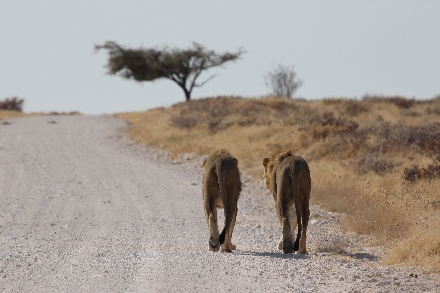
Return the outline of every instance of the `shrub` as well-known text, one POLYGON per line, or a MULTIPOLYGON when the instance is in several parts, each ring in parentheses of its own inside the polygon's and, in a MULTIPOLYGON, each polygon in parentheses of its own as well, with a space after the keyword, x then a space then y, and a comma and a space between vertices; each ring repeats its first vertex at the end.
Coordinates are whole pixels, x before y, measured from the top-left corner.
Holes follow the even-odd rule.
POLYGON ((437 123, 421 126, 413 126, 395 125, 391 126, 390 123, 381 123, 377 126, 372 126, 371 131, 376 134, 377 140, 378 138, 377 144, 382 152, 402 151, 411 150, 418 151, 427 154, 434 154, 440 151, 440 127, 437 123))
POLYGON ((413 143, 420 147, 423 152, 430 153, 435 153, 440 150, 440 124, 431 124, 431 125, 420 127, 410 127, 411 135, 408 143, 413 143))
POLYGON ((427 114, 432 114, 439 115, 440 117, 440 106, 431 106, 433 107, 428 107, 426 111, 427 114))
POLYGON ((197 123, 197 121, 195 118, 189 117, 184 117, 180 116, 172 115, 170 121, 172 125, 180 129, 190 129, 194 127, 197 123))
POLYGON ((399 163, 395 163, 393 160, 390 160, 380 159, 372 163, 371 168, 374 171, 379 175, 382 175, 389 172, 392 172, 396 166, 400 165, 399 163))
POLYGON ((416 104, 423 103, 423 101, 417 101, 414 99, 408 99, 403 97, 397 96, 391 97, 377 96, 373 96, 365 95, 363 98, 364 101, 370 101, 374 103, 391 103, 402 109, 408 109, 412 107, 412 106, 416 104))
POLYGON ((322 101, 323 104, 326 105, 342 104, 343 103, 346 101, 344 98, 324 98, 322 101))
POLYGON ((383 175, 386 173, 392 172, 396 166, 398 166, 402 164, 399 162, 394 162, 394 160, 377 158, 377 153, 375 153, 360 159, 356 162, 360 167, 360 169, 362 173, 366 173, 372 170, 377 174, 379 175, 383 175))
POLYGON ((419 112, 407 109, 403 109, 402 111, 401 109, 401 114, 402 116, 411 117, 420 117, 423 115, 419 113, 419 112))
POLYGON ((0 101, 0 110, 8 110, 22 112, 22 108, 24 100, 25 99, 20 99, 16 97, 12 97, 14 98, 7 98, 3 101, 0 101))
POLYGON ((366 104, 359 101, 353 100, 347 100, 347 101, 344 107, 345 108, 344 110, 345 114, 346 114, 351 117, 359 115, 359 114, 367 112, 369 109, 369 108, 366 104))
POLYGON ((285 97, 292 98, 294 94, 297 90, 302 84, 302 80, 300 80, 296 77, 296 73, 293 66, 285 66, 280 64, 276 67, 273 70, 265 74, 265 80, 266 84, 271 90, 274 95, 280 97, 285 97))
POLYGON ((211 136, 219 131, 224 130, 228 128, 234 124, 232 123, 222 123, 222 119, 218 118, 218 119, 213 120, 208 123, 208 126, 211 136))
POLYGON ((410 168, 405 168, 403 178, 407 181, 411 182, 415 182, 424 179, 429 179, 440 178, 440 165, 435 164, 435 165, 430 164, 425 168, 421 168, 417 165, 414 165, 410 168))
POLYGON ((347 121, 339 117, 335 117, 332 112, 325 112, 320 116, 316 116, 311 119, 309 123, 313 125, 312 128, 313 137, 319 139, 325 138, 331 133, 350 133, 354 131, 358 128, 359 124, 354 121, 347 121))
POLYGON ((408 99, 401 97, 391 97, 390 100, 390 102, 394 104, 398 107, 404 109, 408 109, 412 107, 415 103, 416 102, 415 99, 408 99))

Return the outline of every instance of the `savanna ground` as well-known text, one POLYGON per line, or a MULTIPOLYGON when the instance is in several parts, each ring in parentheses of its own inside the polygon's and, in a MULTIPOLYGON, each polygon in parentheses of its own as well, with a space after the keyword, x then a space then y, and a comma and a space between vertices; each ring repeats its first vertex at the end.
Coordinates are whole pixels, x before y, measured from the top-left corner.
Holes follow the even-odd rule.
POLYGON ((341 223, 345 230, 374 236, 372 245, 381 245, 386 253, 383 263, 413 265, 432 272, 440 272, 440 97, 423 101, 398 97, 367 97, 361 100, 349 99, 326 99, 311 101, 268 97, 257 99, 234 97, 209 98, 180 103, 167 108, 157 108, 142 112, 117 114, 131 123, 128 133, 133 140, 151 147, 166 150, 173 156, 184 153, 209 154, 215 149, 226 148, 238 159, 241 171, 261 181, 263 170, 261 161, 279 147, 290 147, 296 154, 305 158, 310 165, 312 180, 312 202, 332 211, 343 214, 341 223))

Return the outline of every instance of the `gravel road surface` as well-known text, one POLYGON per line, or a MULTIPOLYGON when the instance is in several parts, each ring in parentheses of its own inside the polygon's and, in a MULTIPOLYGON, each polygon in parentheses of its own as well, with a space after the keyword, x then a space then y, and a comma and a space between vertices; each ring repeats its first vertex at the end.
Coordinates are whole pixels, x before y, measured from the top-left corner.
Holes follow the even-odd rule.
POLYGON ((162 152, 149 149, 130 142, 123 134, 127 126, 124 121, 110 116, 42 116, 7 120, 10 124, 0 123, 0 292, 294 292, 440 292, 440 275, 426 274, 414 268, 390 267, 380 265, 381 249, 367 246, 367 238, 358 235, 341 232, 338 227, 338 216, 313 206, 308 236, 309 255, 283 255, 277 248, 280 231, 271 196, 260 181, 256 183, 247 176, 243 176, 244 186, 240 200, 233 240, 238 249, 232 253, 215 253, 207 251, 208 231, 203 211, 201 189, 203 157, 188 154, 172 161, 162 152))

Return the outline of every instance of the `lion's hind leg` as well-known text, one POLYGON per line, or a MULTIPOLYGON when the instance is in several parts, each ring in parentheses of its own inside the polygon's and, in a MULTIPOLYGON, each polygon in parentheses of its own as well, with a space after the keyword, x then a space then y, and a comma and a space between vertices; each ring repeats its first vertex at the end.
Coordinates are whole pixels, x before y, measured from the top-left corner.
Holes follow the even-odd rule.
MULTIPOLYGON (((292 242, 295 229, 297 225, 297 219, 296 212, 294 207, 289 207, 287 217, 285 217, 285 221, 288 221, 289 225, 285 227, 287 228, 285 229, 289 229, 290 226, 290 231, 288 234, 286 231, 287 237, 291 239, 290 242, 292 242)), ((279 250, 283 250, 285 233, 283 233, 281 236, 278 246, 279 250)), ((297 251, 299 246, 299 234, 296 240, 293 244, 293 251, 297 251)), ((284 231, 284 225, 282 221, 283 231, 284 231)))
POLYGON ((229 228, 226 232, 225 239, 223 244, 221 244, 220 249, 221 252, 232 252, 233 248, 231 247, 233 246, 231 242, 230 231, 230 229, 229 228))
POLYGON ((208 249, 211 251, 219 251, 220 247, 219 234, 217 220, 217 211, 215 207, 213 209, 207 212, 207 218, 210 237, 208 243, 208 249))
POLYGON ((292 236, 291 228, 290 219, 283 217, 281 221, 282 223, 282 239, 281 239, 279 244, 279 248, 283 250, 284 253, 293 253, 294 251, 294 246, 292 236))
POLYGON ((307 237, 306 235, 308 223, 309 222, 310 212, 308 202, 302 205, 302 223, 303 225, 301 235, 301 240, 300 240, 298 253, 303 254, 308 254, 308 252, 306 248, 306 241, 307 237))
POLYGON ((279 202, 281 201, 277 201, 277 208, 279 215, 281 225, 282 229, 282 235, 278 246, 281 251, 282 249, 284 253, 292 253, 294 250, 292 235, 291 220, 289 216, 289 208, 285 206, 287 205, 279 202))
MULTIPOLYGON (((296 206, 292 206, 289 210, 289 217, 291 230, 292 240, 294 239, 295 230, 298 226, 298 218, 296 210, 296 206)), ((295 240, 293 244, 293 249, 294 251, 298 251, 299 250, 300 242, 300 233, 297 233, 296 239, 295 240)))
POLYGON ((231 224, 230 231, 231 247, 232 250, 236 250, 236 245, 232 244, 232 235, 236 220, 236 216, 238 211, 238 208, 234 213, 234 214, 231 224))
MULTIPOLYGON (((227 228, 225 232, 225 236, 224 243, 221 245, 220 250, 220 251, 225 252, 231 252, 236 249, 236 246, 232 244, 232 236, 233 230, 235 223, 236 216, 237 212, 237 208, 233 208, 235 209, 232 209, 232 216, 230 221, 229 228, 227 228)), ((227 220, 225 215, 225 228, 227 225, 227 220)))

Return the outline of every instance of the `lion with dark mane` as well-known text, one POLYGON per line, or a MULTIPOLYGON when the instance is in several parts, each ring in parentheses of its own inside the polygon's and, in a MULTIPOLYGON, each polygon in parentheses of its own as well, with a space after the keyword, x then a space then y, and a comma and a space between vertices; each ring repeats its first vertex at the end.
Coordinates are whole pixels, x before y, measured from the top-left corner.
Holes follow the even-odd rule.
POLYGON ((203 196, 205 213, 210 235, 208 245, 208 249, 212 251, 218 251, 218 250, 230 252, 235 249, 235 245, 232 244, 231 240, 238 210, 237 205, 238 200, 242 187, 238 166, 238 162, 226 149, 221 149, 216 151, 205 160, 203 164, 204 171, 203 186, 203 196), (224 208, 224 227, 220 235, 217 222, 217 208, 224 208))
POLYGON ((268 158, 263 159, 265 185, 270 190, 273 195, 277 212, 282 228, 282 237, 279 243, 279 249, 286 253, 292 253, 296 251, 302 254, 307 254, 306 243, 306 233, 310 215, 309 204, 311 185, 310 171, 308 165, 304 159, 298 156, 294 156, 290 149, 279 149, 268 158), (295 242, 293 235, 296 225, 298 226, 297 236, 295 242))

